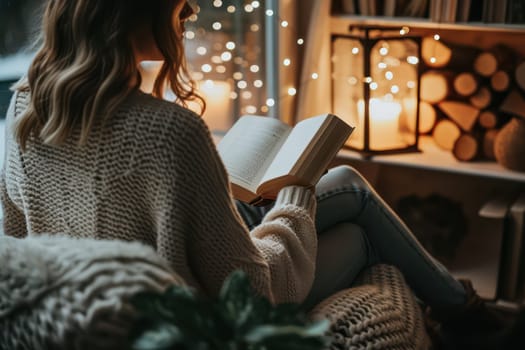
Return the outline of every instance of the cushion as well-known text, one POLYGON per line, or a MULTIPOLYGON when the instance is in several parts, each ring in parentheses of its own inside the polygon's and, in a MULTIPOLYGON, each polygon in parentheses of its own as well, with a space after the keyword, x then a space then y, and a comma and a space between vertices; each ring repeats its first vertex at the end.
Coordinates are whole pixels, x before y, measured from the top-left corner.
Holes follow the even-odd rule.
POLYGON ((184 283, 151 248, 142 244, 118 241, 101 241, 84 238, 80 240, 61 236, 41 236, 22 239, 0 236, 0 349, 119 349, 128 347, 129 332, 135 316, 129 301, 130 297, 140 291, 163 291, 169 284, 184 283))
POLYGON ((430 340, 425 329, 423 313, 412 292, 405 282, 401 272, 392 266, 380 264, 370 267, 362 273, 353 287, 341 291, 326 299, 313 309, 310 315, 313 319, 326 318, 330 321, 330 328, 328 334, 332 339, 330 349, 426 349, 431 347, 430 340))

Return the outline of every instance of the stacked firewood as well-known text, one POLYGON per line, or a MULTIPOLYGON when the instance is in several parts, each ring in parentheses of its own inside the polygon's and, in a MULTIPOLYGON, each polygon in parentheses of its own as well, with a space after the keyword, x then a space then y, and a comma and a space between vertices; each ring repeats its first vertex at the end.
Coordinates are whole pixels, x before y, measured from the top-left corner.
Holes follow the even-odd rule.
POLYGON ((495 159, 493 145, 499 130, 513 116, 525 117, 525 60, 510 48, 503 46, 496 46, 489 49, 480 49, 472 46, 457 46, 430 37, 423 39, 422 50, 422 58, 426 67, 421 77, 420 132, 430 134, 438 146, 453 153, 458 160, 465 161, 484 159, 495 159))

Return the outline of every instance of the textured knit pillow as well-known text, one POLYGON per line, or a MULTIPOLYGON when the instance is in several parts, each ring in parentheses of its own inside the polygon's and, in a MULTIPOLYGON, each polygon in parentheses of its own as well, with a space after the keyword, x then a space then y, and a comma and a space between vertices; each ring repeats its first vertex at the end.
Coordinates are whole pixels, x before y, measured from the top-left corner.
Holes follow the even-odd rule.
POLYGON ((395 267, 387 265, 375 265, 364 271, 357 282, 356 286, 339 292, 325 300, 312 310, 311 318, 328 318, 331 324, 328 335, 332 338, 330 349, 405 349, 430 349, 430 341, 425 329, 422 311, 410 289, 406 284, 402 275, 395 267))
POLYGON ((128 347, 129 331, 136 315, 129 302, 130 297, 141 290, 160 291, 170 284, 183 284, 182 280, 170 270, 164 261, 156 255, 153 249, 142 244, 117 241, 100 241, 88 239, 77 239, 60 236, 44 236, 22 239, 0 236, 0 349, 16 350, 21 349, 122 349, 128 347))

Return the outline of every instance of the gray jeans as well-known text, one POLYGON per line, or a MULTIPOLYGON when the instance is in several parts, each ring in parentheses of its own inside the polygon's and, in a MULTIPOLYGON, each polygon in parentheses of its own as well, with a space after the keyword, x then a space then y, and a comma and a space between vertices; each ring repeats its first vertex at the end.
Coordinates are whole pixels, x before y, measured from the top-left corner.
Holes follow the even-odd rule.
MULTIPOLYGON (((318 234, 318 252, 315 281, 305 305, 313 305, 337 291, 349 287, 363 268, 376 263, 385 263, 393 265, 400 269, 409 285, 419 299, 430 306, 451 306, 464 304, 466 298, 465 291, 460 283, 452 277, 445 267, 430 255, 420 244, 410 230, 386 203, 380 197, 366 180, 354 169, 348 166, 340 166, 329 170, 321 179, 316 187, 317 205, 316 227, 318 234)), ((268 208, 250 208, 242 204, 238 204, 241 213, 249 226, 257 225, 268 208)))

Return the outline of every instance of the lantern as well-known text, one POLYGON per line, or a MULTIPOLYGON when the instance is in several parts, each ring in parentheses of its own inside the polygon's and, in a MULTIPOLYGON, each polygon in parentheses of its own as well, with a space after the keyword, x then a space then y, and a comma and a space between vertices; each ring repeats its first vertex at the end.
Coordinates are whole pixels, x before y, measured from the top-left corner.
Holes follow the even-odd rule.
POLYGON ((367 156, 382 154, 418 151, 419 127, 419 100, 421 61, 421 38, 417 36, 409 36, 407 27, 400 28, 363 26, 351 27, 349 35, 332 35, 332 52, 333 112, 356 128, 344 147, 356 150, 367 156))

